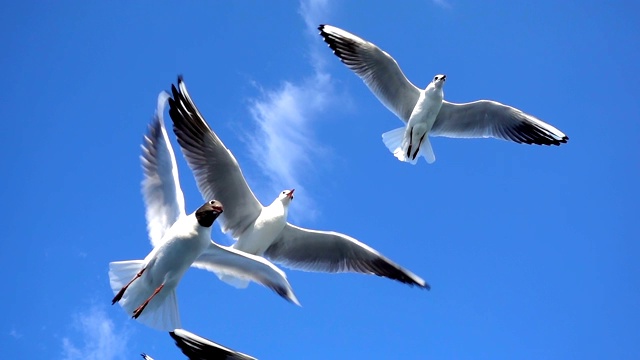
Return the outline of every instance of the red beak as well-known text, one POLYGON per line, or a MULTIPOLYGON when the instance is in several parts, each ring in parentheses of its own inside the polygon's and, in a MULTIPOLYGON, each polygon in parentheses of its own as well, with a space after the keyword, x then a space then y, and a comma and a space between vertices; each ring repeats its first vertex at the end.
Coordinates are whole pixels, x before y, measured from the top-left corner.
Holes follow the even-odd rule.
POLYGON ((296 189, 291 189, 288 195, 287 196, 291 199, 293 199, 293 194, 295 190, 296 189))

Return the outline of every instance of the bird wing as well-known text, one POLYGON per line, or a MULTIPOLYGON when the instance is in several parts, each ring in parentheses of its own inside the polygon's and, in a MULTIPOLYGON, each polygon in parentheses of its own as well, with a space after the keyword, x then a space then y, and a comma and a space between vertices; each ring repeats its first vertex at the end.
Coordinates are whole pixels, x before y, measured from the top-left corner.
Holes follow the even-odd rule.
POLYGON ((219 274, 230 275, 237 278, 248 279, 269 288, 287 300, 296 304, 300 305, 286 277, 285 273, 263 257, 254 255, 229 247, 221 246, 211 242, 209 246, 196 260, 192 266, 210 271, 219 274))
POLYGON ((346 31, 330 25, 319 25, 320 34, 324 40, 345 65, 357 74, 384 105, 406 123, 409 119, 420 95, 420 90, 406 78, 396 61, 387 53, 379 48, 374 44, 346 31))
POLYGON ((175 340, 176 344, 187 357, 191 360, 209 360, 213 359, 238 360, 256 360, 256 358, 250 356, 236 351, 221 345, 205 338, 199 336, 183 329, 176 329, 168 334, 175 340))
POLYGON ((164 108, 169 95, 163 91, 158 97, 157 108, 152 121, 149 125, 148 133, 143 139, 141 160, 144 176, 142 183, 142 191, 146 209, 146 218, 149 237, 152 245, 156 248, 160 243, 165 233, 175 222, 181 216, 185 214, 184 196, 180 187, 177 167, 173 150, 168 138, 163 119, 164 108))
POLYGON ((433 136, 440 136, 458 138, 483 138, 492 137, 519 143, 546 145, 559 145, 568 141, 568 137, 561 131, 533 116, 525 113, 518 109, 491 100, 481 100, 473 102, 460 104, 444 101, 439 113, 429 134, 433 136))
POLYGON ((199 189, 205 200, 216 199, 224 205, 224 211, 220 218, 223 232, 230 231, 233 238, 238 238, 259 215, 262 210, 262 206, 249 187, 235 158, 209 126, 198 110, 188 93, 183 79, 178 77, 178 89, 172 84, 172 96, 169 100, 170 109, 169 113, 174 124, 173 128, 186 160, 193 172, 199 189))
POLYGON ((401 267, 382 255, 377 251, 353 238, 340 233, 306 229, 287 223, 281 233, 271 246, 267 249, 264 255, 274 261, 295 269, 320 272, 356 272, 366 274, 373 274, 385 277, 411 285, 416 285, 429 289, 429 285, 422 279, 409 271, 401 267))

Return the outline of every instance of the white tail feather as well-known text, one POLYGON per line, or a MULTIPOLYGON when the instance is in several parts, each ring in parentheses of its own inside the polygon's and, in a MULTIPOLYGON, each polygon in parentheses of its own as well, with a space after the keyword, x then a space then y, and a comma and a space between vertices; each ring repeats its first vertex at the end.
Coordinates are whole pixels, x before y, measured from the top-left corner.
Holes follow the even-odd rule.
POLYGON ((427 162, 427 163, 431 164, 436 161, 435 160, 435 155, 432 148, 428 134, 426 135, 425 135, 424 139, 420 147, 418 156, 416 156, 416 160, 417 159, 421 156, 423 156, 427 162))
POLYGON ((382 135, 383 142, 390 152, 395 154, 396 151, 402 148, 402 141, 404 136, 405 128, 401 127, 384 133, 382 135))
POLYGON ((397 158, 401 161, 410 163, 415 165, 420 156, 424 157, 429 164, 435 162, 435 157, 428 135, 425 135, 424 139, 420 147, 418 154, 415 159, 411 159, 406 156, 406 149, 403 148, 403 143, 405 128, 401 127, 382 134, 383 142, 392 153, 397 158))
MULTIPOLYGON (((152 299, 137 320, 146 325, 152 328, 163 331, 172 331, 177 328, 181 328, 180 320, 175 289, 170 289, 164 288, 152 299)), ((110 262, 109 266, 109 273, 111 288, 116 295, 120 290, 124 286, 135 277, 145 264, 145 260, 133 260, 129 261, 110 262)), ((141 277, 137 279, 128 287, 119 303, 126 313, 132 316, 135 309, 151 296, 155 289, 146 280, 144 272, 141 277)))

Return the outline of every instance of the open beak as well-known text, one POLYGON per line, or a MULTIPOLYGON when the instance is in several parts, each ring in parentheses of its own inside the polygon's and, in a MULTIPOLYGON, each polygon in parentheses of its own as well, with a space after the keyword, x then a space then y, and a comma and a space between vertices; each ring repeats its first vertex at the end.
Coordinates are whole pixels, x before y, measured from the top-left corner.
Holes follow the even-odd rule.
POLYGON ((223 207, 220 203, 219 207, 218 205, 214 205, 213 204, 212 209, 215 211, 219 213, 222 213, 223 211, 223 207))
POLYGON ((287 195, 290 199, 293 199, 293 194, 295 190, 296 189, 291 189, 287 195))

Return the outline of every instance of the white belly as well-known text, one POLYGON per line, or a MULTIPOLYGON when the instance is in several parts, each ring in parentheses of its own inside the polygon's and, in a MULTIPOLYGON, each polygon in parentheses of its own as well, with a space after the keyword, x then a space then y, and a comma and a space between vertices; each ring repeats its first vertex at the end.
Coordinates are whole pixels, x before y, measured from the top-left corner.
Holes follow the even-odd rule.
POLYGON ((424 92, 420 97, 414 108, 406 127, 409 129, 413 127, 415 131, 421 132, 420 136, 431 129, 442 106, 443 98, 437 94, 424 92))
POLYGON ((264 208, 262 214, 257 218, 255 223, 243 234, 233 246, 236 249, 252 254, 261 256, 280 234, 285 226, 286 222, 284 214, 278 215, 271 214, 266 210, 269 208, 264 208))

